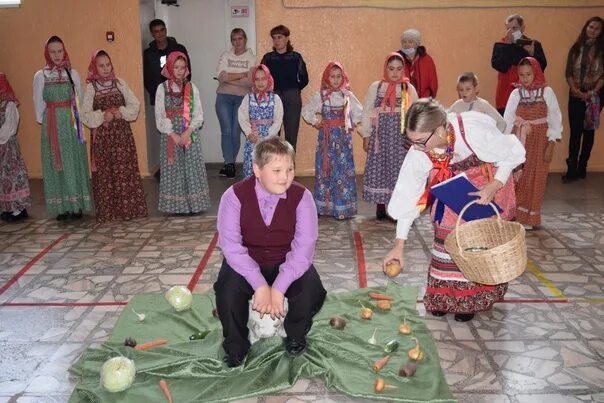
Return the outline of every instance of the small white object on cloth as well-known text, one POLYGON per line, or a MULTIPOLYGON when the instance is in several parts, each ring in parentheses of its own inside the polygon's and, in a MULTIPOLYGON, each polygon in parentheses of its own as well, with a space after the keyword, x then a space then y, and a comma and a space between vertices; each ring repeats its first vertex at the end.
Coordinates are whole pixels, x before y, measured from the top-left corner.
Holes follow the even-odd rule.
MULTIPOLYGON (((252 309, 253 300, 249 300, 249 317, 247 325, 249 330, 248 339, 252 345, 262 338, 268 338, 274 336, 286 337, 284 326, 284 318, 277 319, 273 320, 267 313, 261 320, 259 313, 252 309)), ((284 310, 287 315, 288 309, 288 301, 286 297, 284 300, 284 310)))

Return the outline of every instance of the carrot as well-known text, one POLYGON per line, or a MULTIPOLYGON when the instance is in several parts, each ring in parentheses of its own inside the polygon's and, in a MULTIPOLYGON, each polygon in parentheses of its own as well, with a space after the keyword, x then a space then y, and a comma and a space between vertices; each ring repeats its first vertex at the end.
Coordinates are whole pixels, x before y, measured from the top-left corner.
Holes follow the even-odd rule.
POLYGON ((162 390, 167 399, 168 403, 173 403, 173 399, 168 385, 166 381, 162 379, 159 382, 160 387, 162 390))
POLYGON ((136 345, 134 348, 138 350, 143 351, 153 347, 160 346, 165 344, 169 341, 166 339, 160 339, 152 341, 141 344, 136 345))
POLYGON ((379 300, 392 301, 393 299, 392 297, 386 294, 375 293, 373 292, 369 292, 368 294, 369 298, 373 299, 374 300, 379 300))

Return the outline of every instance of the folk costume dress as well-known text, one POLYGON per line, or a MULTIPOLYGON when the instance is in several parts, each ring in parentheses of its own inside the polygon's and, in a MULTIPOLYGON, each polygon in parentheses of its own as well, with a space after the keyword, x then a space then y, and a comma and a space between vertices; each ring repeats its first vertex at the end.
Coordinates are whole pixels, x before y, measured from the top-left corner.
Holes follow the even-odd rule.
POLYGON ((283 120, 283 105, 279 96, 273 91, 274 81, 267 67, 263 65, 258 65, 252 71, 252 92, 245 96, 238 110, 238 116, 239 124, 247 139, 246 139, 244 146, 243 169, 244 179, 253 175, 253 155, 254 143, 249 138, 250 134, 255 133, 261 138, 259 139, 278 136, 283 120), (262 91, 258 90, 254 83, 258 70, 263 70, 266 76, 268 85, 266 89, 262 91))
POLYGON ((524 161, 524 148, 515 136, 505 135, 498 130, 493 120, 482 113, 472 111, 459 114, 447 114, 449 146, 445 150, 437 149, 432 152, 421 151, 412 147, 409 151, 402 166, 394 192, 388 208, 388 213, 397 220, 396 239, 407 239, 409 229, 422 210, 432 205, 431 213, 434 227, 434 239, 426 293, 424 297, 424 303, 427 311, 469 314, 490 309, 493 303, 502 298, 507 289, 507 283, 492 286, 474 283, 466 279, 444 247, 445 238, 456 226, 457 214, 440 202, 431 200, 429 189, 433 185, 460 173, 465 172, 472 183, 480 189, 493 178, 498 180, 505 185, 497 192, 494 200, 503 210, 502 217, 507 219, 514 216, 514 189, 511 177, 512 170, 524 161))
POLYGON ((0 212, 4 215, 18 216, 22 211, 31 206, 31 200, 28 176, 26 167, 20 152, 19 144, 16 136, 19 120, 18 106, 19 102, 4 73, 0 73, 0 212))
POLYGON ((362 137, 370 137, 364 176, 364 201, 380 204, 388 204, 397 181, 397 177, 407 152, 403 135, 404 125, 404 113, 417 98, 417 94, 414 87, 409 83, 408 79, 402 76, 400 80, 396 82, 389 81, 387 73, 388 59, 392 57, 397 57, 403 62, 403 58, 397 53, 391 53, 384 63, 384 79, 370 84, 364 105, 361 132, 362 137))
POLYGON ((362 105, 356 97, 350 90, 349 81, 342 65, 337 62, 331 62, 322 74, 321 90, 313 95, 310 101, 302 110, 302 115, 306 122, 313 125, 318 121, 317 114, 321 114, 321 127, 319 131, 315 156, 315 182, 313 196, 319 214, 332 216, 342 220, 357 215, 357 193, 355 175, 355 166, 353 156, 352 133, 355 126, 362 121, 362 105), (329 75, 335 66, 342 71, 342 81, 339 88, 332 88, 329 82, 329 75))
POLYGON ((526 163, 515 173, 516 185, 517 209, 517 221, 525 225, 536 226, 541 225, 541 207, 546 185, 550 163, 543 160, 548 142, 555 142, 561 140, 562 126, 562 118, 557 99, 552 89, 546 85, 545 79, 539 63, 533 58, 526 58, 530 59, 535 79, 529 88, 519 85, 511 94, 506 107, 504 118, 507 124, 507 131, 516 135, 524 146, 526 150, 526 163))
POLYGON ((87 84, 82 105, 82 122, 91 129, 91 159, 92 183, 97 221, 127 220, 147 216, 147 206, 138 164, 136 147, 129 122, 137 119, 140 104, 124 80, 116 78, 112 70, 109 77, 104 78, 99 75, 96 66, 97 50, 92 58, 88 69, 87 84), (104 111, 119 111, 121 118, 106 122, 104 120, 104 111))
POLYGON ((48 215, 56 216, 70 212, 89 211, 93 210, 86 148, 83 130, 79 115, 80 77, 76 70, 72 69, 66 49, 63 61, 57 65, 53 63, 49 53, 47 44, 45 50, 46 66, 35 74, 33 83, 34 103, 37 121, 42 125, 41 149, 45 199, 48 215))
MULTIPOLYGON (((160 167, 161 171, 159 205, 159 211, 171 214, 194 214, 207 210, 210 206, 209 190, 205 165, 202 153, 202 147, 198 132, 203 122, 203 113, 198 89, 193 83, 187 80, 181 81, 174 76, 174 64, 179 57, 187 60, 183 52, 171 52, 162 73, 168 80, 158 86, 155 105, 156 126, 161 135, 160 144, 160 167), (189 144, 177 145, 170 136, 170 133, 182 134, 189 126, 193 129, 192 140, 189 144)), ((185 76, 189 74, 187 69, 185 76)))

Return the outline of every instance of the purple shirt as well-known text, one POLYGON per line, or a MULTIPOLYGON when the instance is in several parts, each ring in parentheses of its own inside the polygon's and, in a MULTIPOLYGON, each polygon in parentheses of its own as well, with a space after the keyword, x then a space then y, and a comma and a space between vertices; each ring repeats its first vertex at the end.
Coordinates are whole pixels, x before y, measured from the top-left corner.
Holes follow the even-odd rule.
MULTIPOLYGON (((218 243, 229 265, 239 274, 245 278, 254 290, 268 283, 261 273, 259 265, 249 256, 247 248, 243 246, 240 223, 240 216, 241 204, 234 192, 233 185, 222 195, 219 207, 217 221, 217 229, 219 234, 218 243)), ((299 278, 308 270, 314 259, 315 247, 318 236, 318 223, 316 207, 312 195, 306 188, 296 210, 296 225, 294 239, 291 244, 291 250, 286 254, 286 259, 279 268, 279 272, 272 287, 285 294, 291 283, 299 278)), ((279 199, 288 197, 286 193, 278 195, 272 194, 265 190, 256 179, 255 190, 261 215, 265 224, 269 226, 272 220, 279 199)))

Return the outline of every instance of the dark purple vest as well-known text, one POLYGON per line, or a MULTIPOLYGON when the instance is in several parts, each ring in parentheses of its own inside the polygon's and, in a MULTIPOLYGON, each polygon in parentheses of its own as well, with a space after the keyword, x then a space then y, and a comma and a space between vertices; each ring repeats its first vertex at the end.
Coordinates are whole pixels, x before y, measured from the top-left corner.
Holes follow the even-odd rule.
POLYGON ((247 248, 251 258, 258 263, 260 267, 272 267, 285 261, 286 254, 291 250, 291 244, 294 238, 296 225, 296 210, 306 188, 295 181, 286 192, 287 198, 279 200, 270 225, 266 227, 261 214, 255 189, 256 177, 251 177, 235 184, 234 192, 241 204, 240 221, 242 240, 243 246, 247 248))

